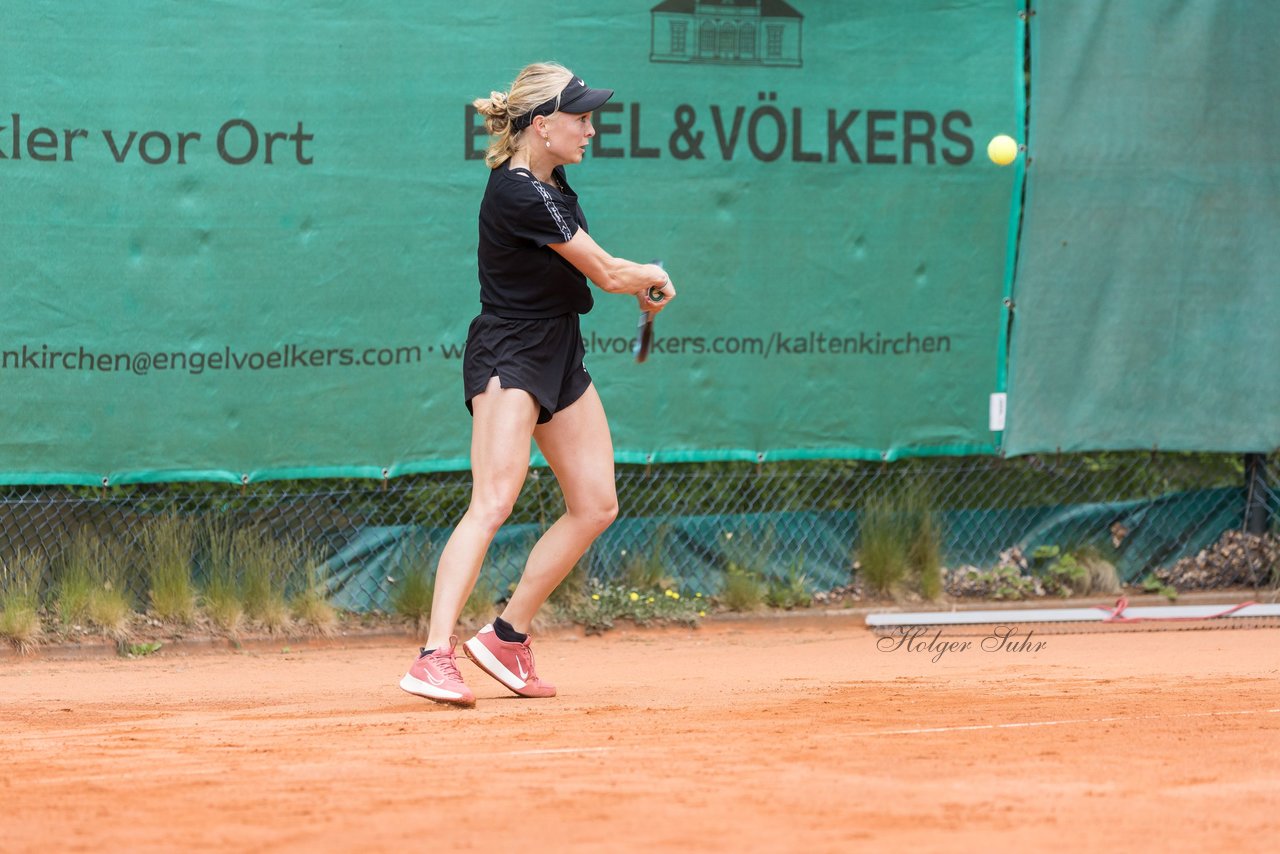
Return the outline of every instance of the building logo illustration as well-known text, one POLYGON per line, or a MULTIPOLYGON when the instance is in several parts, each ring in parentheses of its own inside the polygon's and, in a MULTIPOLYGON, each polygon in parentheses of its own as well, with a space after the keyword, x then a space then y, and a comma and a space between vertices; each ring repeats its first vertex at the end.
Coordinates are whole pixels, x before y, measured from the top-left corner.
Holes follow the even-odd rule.
POLYGON ((657 62, 802 67, 802 15, 785 0, 664 0, 652 8, 651 62, 657 62))

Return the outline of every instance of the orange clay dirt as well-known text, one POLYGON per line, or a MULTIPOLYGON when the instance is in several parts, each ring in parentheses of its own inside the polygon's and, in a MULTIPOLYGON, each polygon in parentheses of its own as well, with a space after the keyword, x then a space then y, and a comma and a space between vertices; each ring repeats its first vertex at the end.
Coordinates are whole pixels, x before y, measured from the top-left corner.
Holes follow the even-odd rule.
POLYGON ((882 649, 858 616, 709 621, 699 629, 618 629, 600 638, 548 633, 535 642, 539 671, 561 689, 556 700, 519 700, 464 660, 459 664, 479 698, 474 711, 441 706, 400 692, 396 682, 412 658, 413 641, 399 637, 260 643, 235 653, 181 645, 141 659, 59 654, 0 655, 0 849, 9 852, 90 851, 845 851, 867 849, 910 851, 1274 851, 1280 827, 1280 628, 1036 634, 1026 649, 983 652, 976 636, 945 629, 931 650, 882 649), (940 642, 972 643, 933 660, 940 642))

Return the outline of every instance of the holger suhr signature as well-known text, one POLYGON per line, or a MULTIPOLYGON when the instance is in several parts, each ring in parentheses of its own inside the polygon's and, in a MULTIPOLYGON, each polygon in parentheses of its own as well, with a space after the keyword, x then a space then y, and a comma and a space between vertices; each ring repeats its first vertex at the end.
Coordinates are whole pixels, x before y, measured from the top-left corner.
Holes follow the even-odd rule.
MULTIPOLYGON (((892 634, 880 638, 877 642, 877 649, 882 652, 903 652, 931 654, 931 661, 937 663, 948 653, 962 653, 976 648, 974 640, 945 638, 941 628, 901 626, 892 634)), ((1034 630, 1028 630, 1024 635, 1017 627, 1001 625, 994 627, 991 633, 977 640, 977 648, 987 653, 1030 653, 1039 652, 1047 646, 1047 641, 1033 640, 1034 630)))

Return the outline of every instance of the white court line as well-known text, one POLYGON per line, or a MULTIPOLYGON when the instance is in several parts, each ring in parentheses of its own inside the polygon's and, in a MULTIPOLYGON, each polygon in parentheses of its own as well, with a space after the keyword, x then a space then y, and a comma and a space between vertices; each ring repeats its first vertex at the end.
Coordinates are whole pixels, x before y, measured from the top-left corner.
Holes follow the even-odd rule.
POLYGON ((613 747, 582 747, 574 748, 541 749, 536 749, 496 753, 488 755, 503 756, 524 756, 569 754, 603 752, 612 751, 613 747))
POLYGON ((1199 712, 1175 714, 1104 717, 1100 718, 1021 722, 994 724, 983 724, 879 731, 855 733, 855 737, 941 733, 1055 726, 1077 724, 1088 724, 1145 720, 1264 714, 1273 714, 1280 713, 1280 708, 1275 709, 1230 711, 1222 712, 1199 712))

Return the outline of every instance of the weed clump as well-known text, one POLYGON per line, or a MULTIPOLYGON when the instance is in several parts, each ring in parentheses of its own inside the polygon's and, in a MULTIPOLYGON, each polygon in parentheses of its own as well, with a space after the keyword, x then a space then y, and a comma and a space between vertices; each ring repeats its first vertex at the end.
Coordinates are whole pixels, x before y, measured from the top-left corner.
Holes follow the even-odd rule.
POLYGON ((39 610, 39 598, 40 584, 47 568, 47 561, 35 552, 21 550, 9 560, 0 561, 0 640, 7 641, 21 653, 27 653, 38 645, 42 632, 39 610))
POLYGON ((866 587, 878 595, 899 595, 903 593, 914 593, 928 600, 937 599, 943 592, 942 559, 942 530, 923 490, 915 489, 901 495, 880 497, 869 502, 861 512, 855 565, 866 587))

